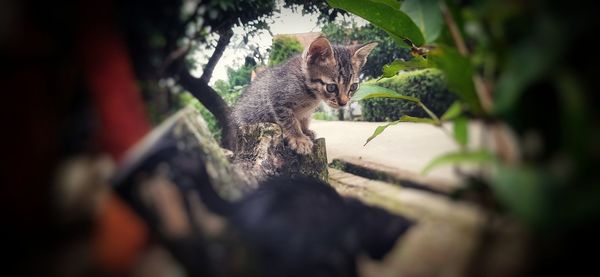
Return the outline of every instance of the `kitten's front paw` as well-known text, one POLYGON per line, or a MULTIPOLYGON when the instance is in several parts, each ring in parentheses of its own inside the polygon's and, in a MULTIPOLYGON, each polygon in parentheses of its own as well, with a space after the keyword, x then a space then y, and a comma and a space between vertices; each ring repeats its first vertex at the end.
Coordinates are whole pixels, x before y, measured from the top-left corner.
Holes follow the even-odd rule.
POLYGON ((299 137, 289 137, 288 140, 289 145, 291 149, 295 151, 297 153, 303 155, 307 155, 311 153, 312 151, 313 144, 311 140, 307 137, 305 136, 301 136, 299 137))
POLYGON ((316 134, 311 130, 303 130, 303 133, 308 136, 311 140, 315 140, 316 136, 316 134))

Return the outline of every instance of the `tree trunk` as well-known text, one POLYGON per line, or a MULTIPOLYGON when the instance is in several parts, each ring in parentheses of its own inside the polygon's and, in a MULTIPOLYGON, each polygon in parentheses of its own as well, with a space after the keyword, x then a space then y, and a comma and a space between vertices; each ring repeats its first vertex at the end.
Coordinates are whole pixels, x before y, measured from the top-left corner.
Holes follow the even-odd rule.
POLYGON ((183 69, 179 75, 179 83, 205 106, 215 117, 221 128, 222 139, 221 143, 224 148, 232 149, 230 143, 231 129, 229 117, 230 113, 230 109, 227 104, 218 93, 211 88, 208 83, 198 78, 192 76, 187 69, 183 69))
POLYGON ((226 48, 230 41, 233 34, 232 30, 227 30, 219 34, 220 36, 214 51, 207 64, 204 66, 203 73, 200 79, 208 83, 210 80, 215 67, 218 62, 222 56, 226 48))

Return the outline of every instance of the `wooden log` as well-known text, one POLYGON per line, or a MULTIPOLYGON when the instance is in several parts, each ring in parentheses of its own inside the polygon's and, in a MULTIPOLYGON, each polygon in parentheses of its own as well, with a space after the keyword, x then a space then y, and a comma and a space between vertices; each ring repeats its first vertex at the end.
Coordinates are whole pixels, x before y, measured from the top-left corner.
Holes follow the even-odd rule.
POLYGON ((391 212, 416 220, 417 224, 399 241, 382 262, 362 261, 360 265, 362 276, 522 276, 527 264, 527 247, 528 239, 526 231, 512 219, 485 211, 473 204, 460 201, 455 201, 442 194, 434 194, 427 191, 402 187, 381 181, 368 179, 335 169, 330 167, 330 183, 341 195, 357 198, 366 203, 383 208, 391 212))
MULTIPOLYGON (((244 193, 253 189, 254 182, 248 179, 242 171, 231 164, 224 151, 214 139, 200 113, 191 107, 187 107, 172 116, 157 127, 130 151, 121 165, 118 175, 115 179, 117 183, 122 183, 132 176, 133 172, 143 170, 143 167, 159 159, 163 159, 163 165, 169 165, 167 156, 185 154, 190 160, 201 161, 206 170, 211 183, 223 198, 230 200, 239 199, 244 193)), ((172 164, 170 169, 177 170, 172 164)))

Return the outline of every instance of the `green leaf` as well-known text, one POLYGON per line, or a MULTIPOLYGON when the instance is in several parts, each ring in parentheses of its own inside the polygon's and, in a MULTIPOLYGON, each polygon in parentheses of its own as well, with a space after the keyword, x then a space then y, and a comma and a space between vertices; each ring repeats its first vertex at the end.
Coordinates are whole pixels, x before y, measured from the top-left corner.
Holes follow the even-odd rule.
POLYGON ((463 164, 468 163, 472 164, 487 163, 491 163, 496 160, 494 154, 486 150, 477 150, 479 151, 463 152, 465 151, 457 152, 453 152, 449 153, 439 156, 433 160, 423 169, 422 174, 426 174, 433 169, 444 165, 455 164, 463 164))
POLYGON ((372 24, 381 28, 390 34, 395 41, 401 46, 406 46, 406 45, 403 39, 406 38, 410 40, 417 46, 422 46, 425 42, 422 33, 408 15, 399 10, 391 8, 380 0, 376 1, 360 0, 328 0, 329 5, 335 8, 342 9, 361 17, 372 23, 372 24))
POLYGON ((436 124, 436 121, 430 118, 423 118, 415 117, 404 115, 397 121, 404 122, 425 123, 430 124, 436 124))
POLYGON ((441 33, 443 22, 441 11, 438 5, 438 0, 405 0, 400 9, 407 14, 420 29, 425 39, 425 43, 429 44, 435 41, 441 33))
POLYGON ((590 102, 586 101, 584 83, 580 78, 582 77, 576 75, 572 72, 566 70, 562 70, 556 73, 554 78, 558 92, 561 113, 560 114, 559 129, 564 142, 564 149, 576 160, 584 163, 594 153, 589 151, 596 143, 590 138, 595 137, 591 131, 595 129, 591 119, 593 118, 590 114, 590 102))
MULTIPOLYGON (((551 212, 549 208, 556 205, 548 203, 549 188, 555 187, 557 182, 555 178, 541 168, 527 165, 516 167, 499 166, 497 174, 494 174, 490 184, 499 201, 513 214, 526 223, 537 228, 542 227, 545 220, 545 215, 551 214, 552 222, 556 224, 556 213, 551 212)), ((565 210, 561 207, 561 214, 565 210)), ((561 199, 566 198, 562 195, 561 199)))
POLYGON ((515 108, 520 96, 524 92, 526 87, 543 73, 546 69, 550 67, 549 58, 545 56, 545 51, 541 51, 539 45, 526 44, 515 48, 507 59, 507 64, 499 78, 495 94, 495 112, 502 114, 507 114, 515 108))
POLYGON ((374 133, 369 137, 363 146, 367 144, 373 139, 381 134, 386 128, 390 126, 395 125, 401 122, 405 122, 424 123, 433 124, 437 123, 432 119, 428 118, 420 118, 403 115, 399 120, 389 123, 385 125, 379 126, 375 129, 374 133))
POLYGON ((448 89, 459 96, 465 103, 468 107, 470 111, 477 115, 481 115, 482 111, 478 96, 474 86, 473 79, 474 70, 468 58, 463 56, 454 48, 445 46, 441 46, 429 52, 430 63, 432 63, 443 72, 448 86, 448 89))
POLYGON ((397 10, 401 9, 400 8, 400 1, 396 0, 372 0, 372 2, 381 3, 391 7, 397 10))
POLYGON ((468 122, 467 118, 463 117, 459 117, 454 120, 453 129, 454 127, 454 138, 459 144, 463 146, 463 147, 467 145, 469 137, 468 128, 468 122))
POLYGON ((460 102, 457 101, 452 104, 442 116, 441 119, 442 121, 446 121, 451 120, 459 116, 462 112, 462 108, 460 102))
POLYGON ((362 84, 359 89, 351 99, 355 101, 368 99, 373 98, 392 98, 401 99, 417 103, 421 101, 417 98, 409 96, 401 95, 394 91, 386 88, 375 85, 366 84, 362 84))
POLYGON ((569 40, 566 40, 557 30, 564 27, 555 23, 547 22, 537 27, 532 27, 536 29, 532 36, 513 44, 506 52, 507 54, 494 91, 494 113, 503 116, 508 116, 520 107, 520 102, 522 94, 526 92, 529 85, 550 72, 556 70, 555 66, 564 56, 563 51, 569 40), (539 47, 549 41, 553 41, 552 47, 539 47))
POLYGON ((420 56, 416 56, 408 61, 396 60, 389 64, 383 66, 383 78, 394 77, 400 70, 413 69, 421 69, 431 67, 427 59, 420 56))
POLYGON ((363 84, 352 98, 355 101, 364 100, 372 98, 388 98, 401 99, 413 102, 420 106, 431 118, 435 123, 437 125, 441 124, 439 118, 416 97, 401 95, 392 90, 382 87, 375 85, 363 84))
POLYGON ((364 146, 370 142, 373 139, 381 134, 386 128, 390 126, 395 125, 401 122, 402 121, 398 120, 393 122, 392 122, 385 125, 379 126, 375 129, 374 133, 369 137, 363 146, 364 146))

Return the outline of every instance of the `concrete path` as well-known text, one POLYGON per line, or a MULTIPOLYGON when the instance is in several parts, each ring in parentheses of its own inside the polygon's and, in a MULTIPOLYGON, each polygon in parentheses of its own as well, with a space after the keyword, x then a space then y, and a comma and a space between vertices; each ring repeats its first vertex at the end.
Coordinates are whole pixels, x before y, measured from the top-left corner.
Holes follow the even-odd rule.
MULTIPOLYGON (((434 158, 442 154, 456 150, 457 146, 450 137, 437 127, 431 125, 419 123, 402 123, 389 127, 380 135, 365 146, 362 146, 377 127, 386 123, 366 122, 334 121, 324 121, 314 120, 309 127, 316 132, 318 137, 322 137, 326 139, 327 152, 329 161, 335 158, 347 157, 358 158, 370 162, 384 165, 406 171, 418 173, 434 158)), ((441 167, 430 172, 427 176, 455 183, 460 180, 451 167, 441 167)), ((469 128, 470 140, 470 147, 479 147, 481 128, 480 124, 471 123, 469 128)), ((447 125, 446 129, 451 130, 452 125, 447 125)))

